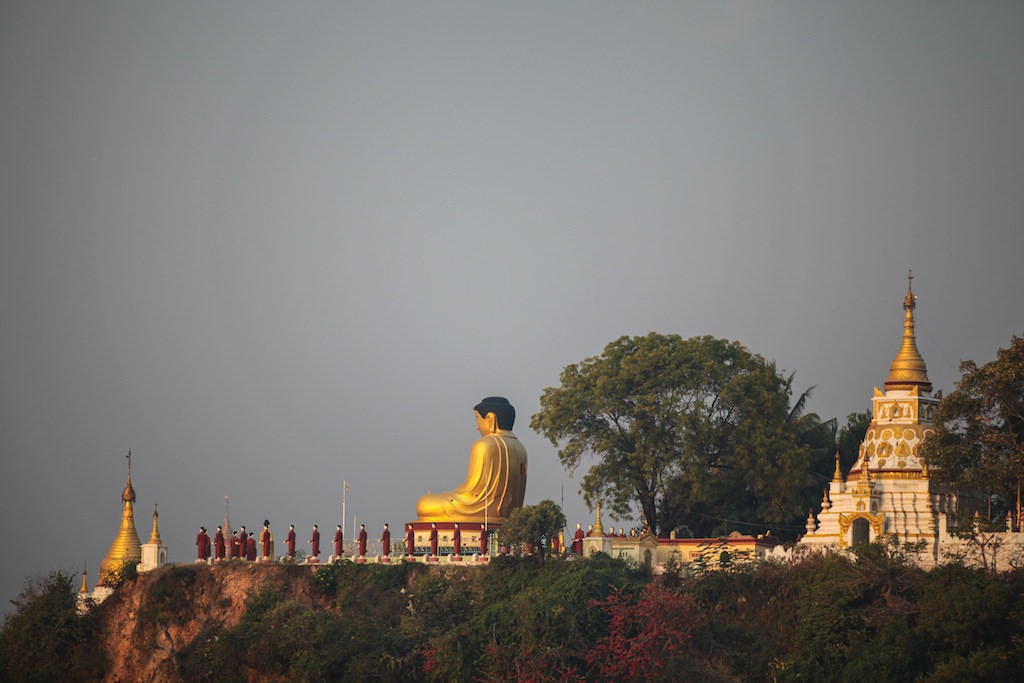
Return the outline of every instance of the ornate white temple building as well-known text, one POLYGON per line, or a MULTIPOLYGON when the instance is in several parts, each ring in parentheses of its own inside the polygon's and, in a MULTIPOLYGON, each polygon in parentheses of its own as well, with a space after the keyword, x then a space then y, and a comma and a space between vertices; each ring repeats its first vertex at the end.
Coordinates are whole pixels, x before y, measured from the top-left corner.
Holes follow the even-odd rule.
MULTIPOLYGON (((863 541, 877 541, 885 534, 892 535, 902 544, 924 541, 918 560, 927 567, 942 561, 951 553, 961 553, 971 559, 972 542, 949 534, 946 515, 955 511, 957 498, 945 487, 930 478, 927 465, 920 452, 922 442, 933 430, 933 417, 942 393, 933 394, 925 363, 916 346, 914 314, 916 299, 909 284, 903 305, 905 311, 902 344, 892 363, 883 392, 875 387, 871 422, 859 450, 859 459, 845 476, 840 470, 837 453, 835 473, 823 497, 821 511, 816 517, 811 513, 807 521, 807 531, 796 548, 841 550, 863 541)), ((997 535, 989 534, 990 550, 996 552, 984 561, 1006 569, 1011 554, 1018 551, 1024 541, 1024 533, 1007 533, 997 535)))

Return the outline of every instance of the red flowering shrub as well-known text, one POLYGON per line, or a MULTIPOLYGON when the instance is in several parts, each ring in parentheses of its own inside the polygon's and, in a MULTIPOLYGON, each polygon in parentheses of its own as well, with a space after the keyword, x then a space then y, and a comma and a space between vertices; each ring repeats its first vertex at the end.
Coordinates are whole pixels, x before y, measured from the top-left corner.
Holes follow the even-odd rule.
POLYGON ((647 585, 635 601, 620 589, 615 589, 603 600, 591 600, 591 606, 603 610, 610 618, 609 633, 597 641, 596 645, 585 653, 585 658, 592 671, 601 679, 618 680, 657 679, 671 671, 673 663, 678 662, 685 654, 695 620, 695 609, 692 597, 668 590, 659 581, 647 585))

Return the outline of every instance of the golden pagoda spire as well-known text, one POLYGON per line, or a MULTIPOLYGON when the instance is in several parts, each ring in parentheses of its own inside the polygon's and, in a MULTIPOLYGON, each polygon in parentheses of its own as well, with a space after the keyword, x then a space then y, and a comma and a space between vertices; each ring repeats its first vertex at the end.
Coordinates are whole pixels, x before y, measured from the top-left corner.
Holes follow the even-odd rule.
POLYGON ((123 509, 120 529, 105 557, 101 564, 99 581, 103 585, 109 585, 105 583, 110 577, 110 572, 119 570, 122 565, 127 562, 137 563, 141 561, 141 545, 135 525, 133 507, 136 497, 131 480, 131 452, 129 451, 128 458, 128 479, 121 496, 123 509))
POLYGON ((925 363, 916 345, 914 316, 913 312, 916 307, 916 297, 912 291, 912 270, 908 275, 908 290, 903 303, 905 311, 904 320, 904 332, 901 346, 890 367, 890 374, 884 386, 886 390, 911 390, 917 388, 930 392, 932 388, 926 369, 925 363))
POLYGON ((837 448, 835 455, 835 468, 832 480, 834 482, 843 482, 840 466, 840 454, 837 448))
POLYGON ((79 592, 81 594, 88 594, 89 592, 87 582, 87 566, 86 562, 83 562, 83 566, 82 583, 79 592))
POLYGON ((161 540, 158 528, 158 513, 156 504, 154 504, 153 523, 153 527, 150 538, 147 543, 150 544, 162 545, 162 540, 161 540))
POLYGON ((604 531, 601 519, 601 501, 599 500, 597 504, 594 528, 592 534, 594 536, 605 536, 604 531))

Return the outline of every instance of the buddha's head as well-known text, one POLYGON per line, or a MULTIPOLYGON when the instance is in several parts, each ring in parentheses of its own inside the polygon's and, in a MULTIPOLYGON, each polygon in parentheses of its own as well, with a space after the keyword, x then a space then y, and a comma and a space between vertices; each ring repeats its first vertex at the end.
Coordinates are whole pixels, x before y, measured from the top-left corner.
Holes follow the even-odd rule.
POLYGON ((474 407, 477 421, 477 428, 483 436, 493 433, 498 430, 512 430, 515 419, 515 409, 505 397, 487 397, 474 407))

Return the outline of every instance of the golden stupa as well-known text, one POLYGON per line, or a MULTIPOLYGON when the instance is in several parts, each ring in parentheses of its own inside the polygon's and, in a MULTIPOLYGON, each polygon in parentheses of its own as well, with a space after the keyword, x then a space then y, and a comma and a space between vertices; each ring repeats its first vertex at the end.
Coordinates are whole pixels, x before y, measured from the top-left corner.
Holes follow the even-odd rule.
POLYGON ((131 454, 129 450, 128 461, 128 478, 122 493, 122 516, 120 528, 116 537, 101 564, 99 579, 100 585, 109 585, 110 572, 119 570, 127 562, 137 563, 141 561, 142 554, 140 539, 135 526, 133 507, 136 497, 131 480, 131 454))
POLYGON ((150 538, 147 543, 156 545, 158 546, 163 544, 159 533, 158 524, 158 512, 155 505, 153 516, 153 527, 150 538))
POLYGON ((908 290, 903 303, 905 309, 903 338, 901 346, 891 365, 889 376, 884 386, 886 390, 911 390, 916 389, 926 392, 930 392, 932 388, 926 369, 925 363, 916 345, 915 333, 914 310, 916 306, 916 297, 913 293, 911 286, 913 277, 912 272, 908 277, 908 290))

